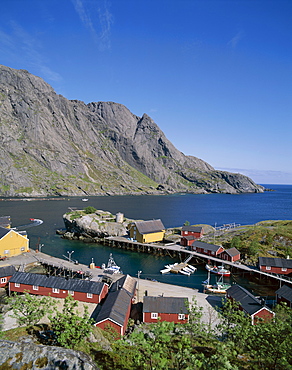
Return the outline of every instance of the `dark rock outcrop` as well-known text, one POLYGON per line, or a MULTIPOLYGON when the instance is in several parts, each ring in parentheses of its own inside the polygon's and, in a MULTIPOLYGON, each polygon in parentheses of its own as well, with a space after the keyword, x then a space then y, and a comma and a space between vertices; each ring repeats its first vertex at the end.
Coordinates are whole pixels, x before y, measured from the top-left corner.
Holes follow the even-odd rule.
POLYGON ((0 340, 0 367, 3 369, 45 369, 88 370, 98 370, 98 367, 94 364, 89 356, 81 352, 71 350, 59 347, 39 345, 34 344, 31 340, 26 340, 19 342, 15 342, 0 340))
POLYGON ((1 141, 0 154, 0 196, 90 195, 145 194, 156 194, 180 192, 199 193, 221 192, 225 193, 262 192, 263 188, 243 175, 217 171, 207 163, 195 157, 185 155, 176 149, 150 117, 145 114, 141 117, 134 115, 123 105, 111 102, 99 102, 86 104, 79 100, 70 101, 55 92, 46 82, 24 70, 16 70, 0 65, 0 137, 1 141))

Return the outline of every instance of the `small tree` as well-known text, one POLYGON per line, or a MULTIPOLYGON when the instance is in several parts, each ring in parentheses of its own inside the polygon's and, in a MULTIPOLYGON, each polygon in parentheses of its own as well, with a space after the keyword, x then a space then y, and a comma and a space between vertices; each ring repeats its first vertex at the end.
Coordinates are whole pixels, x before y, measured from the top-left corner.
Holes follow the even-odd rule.
POLYGON ((91 214, 96 212, 96 209, 94 207, 90 206, 89 206, 85 208, 84 211, 86 214, 91 214))
POLYGON ((74 300, 70 295, 65 298, 62 312, 59 312, 54 316, 51 315, 50 318, 52 329, 56 335, 59 344, 64 347, 74 349, 77 345, 81 343, 92 333, 93 327, 93 320, 89 319, 88 309, 85 305, 83 317, 79 316, 77 308, 78 306, 78 302, 74 300))
POLYGON ((7 298, 7 303, 13 312, 10 316, 16 318, 19 325, 23 325, 30 326, 37 324, 45 315, 50 313, 53 311, 55 304, 51 297, 39 297, 26 292, 22 295, 17 295, 15 294, 7 298))

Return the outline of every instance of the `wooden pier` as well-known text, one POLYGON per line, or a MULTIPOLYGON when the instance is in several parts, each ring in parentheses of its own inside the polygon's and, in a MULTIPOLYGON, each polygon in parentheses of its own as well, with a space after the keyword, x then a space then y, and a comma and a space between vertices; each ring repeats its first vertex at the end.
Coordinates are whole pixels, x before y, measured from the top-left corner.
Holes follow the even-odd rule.
POLYGON ((180 262, 186 264, 193 258, 197 260, 197 262, 207 263, 209 261, 213 261, 215 264, 220 265, 224 264, 230 266, 231 271, 236 272, 241 272, 255 275, 259 278, 265 278, 275 280, 279 283, 280 287, 283 283, 292 285, 292 279, 288 277, 281 275, 263 272, 258 269, 254 266, 249 266, 236 262, 231 262, 214 257, 189 250, 184 247, 174 243, 164 244, 157 243, 147 244, 140 243, 123 237, 108 237, 104 239, 104 244, 113 247, 145 253, 150 253, 155 255, 168 256, 174 258, 178 258, 180 262))

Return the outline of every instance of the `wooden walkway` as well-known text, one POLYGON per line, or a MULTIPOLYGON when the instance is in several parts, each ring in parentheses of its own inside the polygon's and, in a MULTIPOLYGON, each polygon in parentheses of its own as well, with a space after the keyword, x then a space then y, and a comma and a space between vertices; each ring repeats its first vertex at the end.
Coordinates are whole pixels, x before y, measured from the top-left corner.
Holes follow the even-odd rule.
POLYGON ((174 252, 185 255, 184 263, 188 262, 195 257, 202 260, 204 262, 212 261, 219 265, 229 265, 231 268, 240 270, 247 273, 256 274, 263 277, 266 277, 277 280, 280 284, 285 283, 292 284, 292 279, 288 277, 284 277, 283 275, 268 273, 260 271, 257 267, 245 265, 237 262, 232 262, 224 260, 214 257, 189 250, 184 247, 174 243, 165 245, 156 243, 149 244, 145 244, 130 240, 126 238, 122 237, 109 237, 105 239, 105 244, 109 245, 114 247, 123 248, 122 244, 128 244, 129 249, 133 249, 137 251, 142 252, 150 253, 151 251, 158 250, 166 251, 170 252, 174 252))

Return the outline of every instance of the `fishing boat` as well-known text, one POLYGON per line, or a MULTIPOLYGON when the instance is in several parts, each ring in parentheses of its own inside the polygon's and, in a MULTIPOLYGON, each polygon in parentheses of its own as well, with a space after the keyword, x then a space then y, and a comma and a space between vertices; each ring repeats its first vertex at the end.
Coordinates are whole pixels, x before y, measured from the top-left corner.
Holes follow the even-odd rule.
POLYGON ((231 274, 230 270, 227 270, 223 265, 217 266, 212 266, 207 264, 206 267, 206 269, 212 273, 222 276, 230 276, 231 274))
POLYGON ((205 292, 219 294, 226 294, 227 289, 231 287, 231 285, 227 283, 224 283, 223 279, 223 275, 222 274, 214 285, 210 284, 210 270, 208 270, 208 276, 207 280, 203 281, 204 291, 205 292))
POLYGON ((112 254, 111 252, 109 258, 108 262, 106 267, 104 263, 102 266, 102 269, 103 267, 105 273, 113 274, 120 273, 121 273, 120 268, 115 262, 113 258, 112 254))

